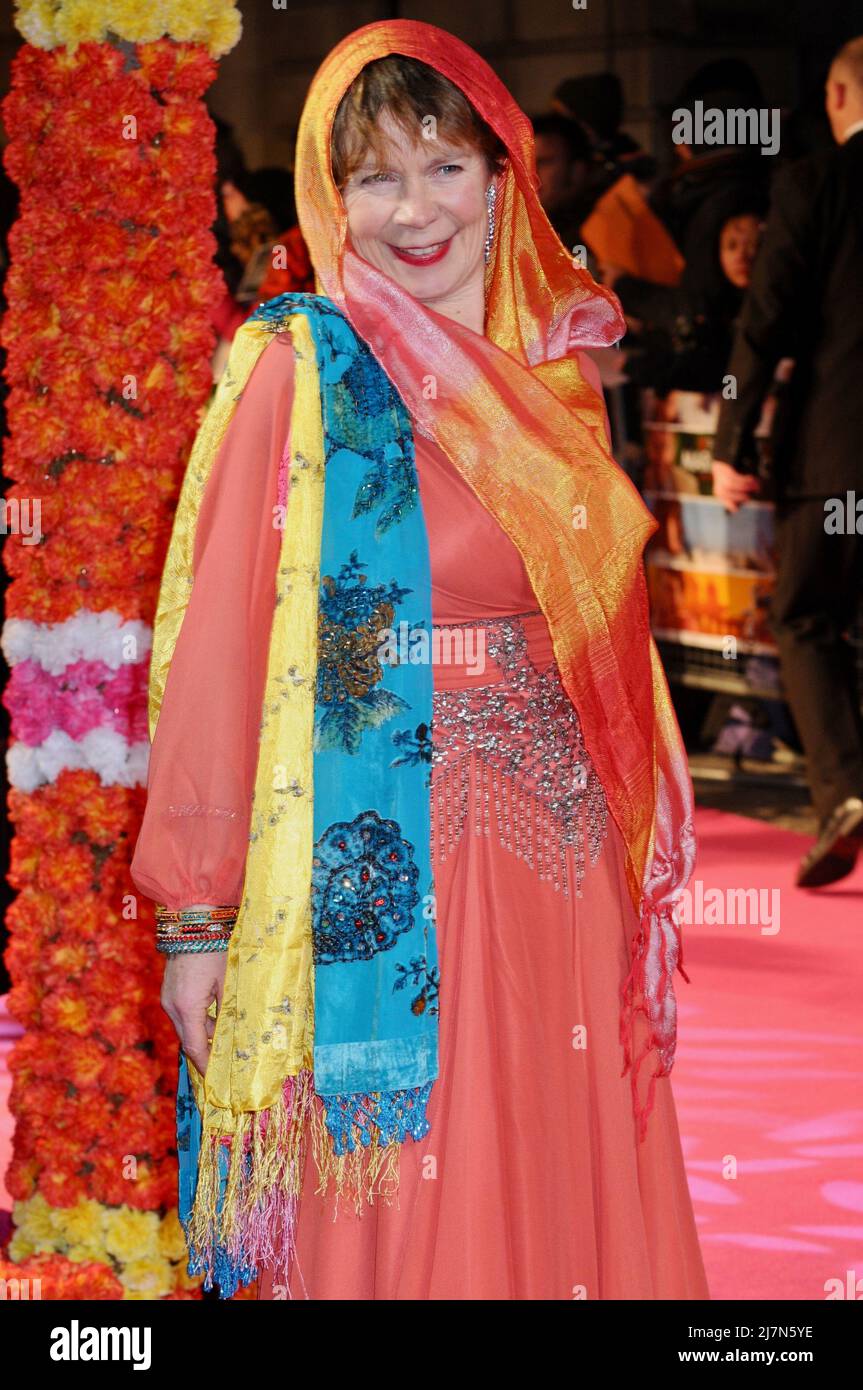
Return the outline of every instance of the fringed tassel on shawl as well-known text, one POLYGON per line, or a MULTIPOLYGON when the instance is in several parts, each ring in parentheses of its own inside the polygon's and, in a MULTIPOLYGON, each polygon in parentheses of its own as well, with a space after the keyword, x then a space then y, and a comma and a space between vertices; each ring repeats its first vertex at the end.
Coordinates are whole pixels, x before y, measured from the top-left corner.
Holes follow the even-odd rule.
POLYGON ((248 1283, 247 1275, 263 1264, 274 1265, 288 1275, 293 1254, 297 1213, 305 1159, 305 1132, 315 1100, 311 1069, 306 1069, 286 1080, 280 1103, 260 1113, 247 1112, 238 1117, 234 1135, 203 1134, 197 1166, 197 1181, 194 1200, 186 1231, 190 1255, 190 1272, 204 1273, 206 1289, 228 1269, 248 1283))
POLYGON ((332 1137, 326 1123, 326 1111, 321 1103, 312 1107, 311 1126, 313 1156, 319 1179, 317 1193, 323 1195, 333 1180, 336 1199, 343 1196, 353 1201, 357 1213, 366 1204, 372 1203, 376 1195, 383 1196, 388 1202, 397 1195, 399 1183, 399 1160, 401 1145, 398 1141, 382 1145, 376 1131, 367 1147, 355 1138, 354 1149, 338 1156, 334 1151, 332 1137))
POLYGON ((624 1054, 623 1076, 630 1072, 634 1114, 638 1125, 639 1141, 646 1137, 648 1118, 654 1106, 656 1079, 670 1074, 674 1059, 676 1032, 676 1008, 673 980, 677 968, 689 982, 683 970, 681 940, 674 902, 655 906, 642 899, 640 922, 631 947, 631 967, 621 991, 620 1039, 624 1054), (656 1066, 650 1077, 646 1096, 643 1101, 639 1089, 640 1069, 651 1052, 656 1052, 656 1066), (644 1037, 637 1038, 639 1015, 644 1018, 644 1037))
POLYGON ((363 1098, 356 1111, 345 1115, 336 1104, 328 1126, 326 1103, 315 1092, 311 1067, 286 1080, 280 1104, 265 1111, 240 1115, 234 1135, 204 1134, 197 1158, 196 1188, 191 1213, 184 1223, 189 1250, 189 1273, 204 1273, 207 1290, 217 1281, 222 1297, 230 1297, 240 1283, 248 1283, 264 1264, 271 1267, 287 1288, 295 1255, 297 1218, 309 1143, 318 1178, 317 1194, 325 1195, 332 1182, 337 1205, 340 1196, 352 1202, 357 1213, 379 1196, 389 1203, 398 1196, 400 1147, 409 1134, 417 1140, 430 1129, 425 1110, 431 1086, 363 1098))

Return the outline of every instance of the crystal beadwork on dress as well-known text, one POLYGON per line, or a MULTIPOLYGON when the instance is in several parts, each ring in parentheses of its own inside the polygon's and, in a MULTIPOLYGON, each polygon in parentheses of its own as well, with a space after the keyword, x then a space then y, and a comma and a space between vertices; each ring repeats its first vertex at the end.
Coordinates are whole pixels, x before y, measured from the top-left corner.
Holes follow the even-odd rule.
POLYGON ((540 671, 530 657, 522 618, 533 614, 481 619, 471 624, 447 624, 447 628, 478 626, 486 630, 486 650, 503 671, 503 679, 472 688, 435 690, 433 697, 432 749, 432 861, 443 862, 462 836, 469 822, 472 833, 490 835, 492 802, 500 844, 527 862, 539 876, 569 897, 570 887, 566 848, 573 847, 576 869, 576 896, 580 897, 588 850, 591 866, 597 862, 607 830, 608 809, 604 791, 585 747, 579 717, 562 684, 556 661, 540 671))

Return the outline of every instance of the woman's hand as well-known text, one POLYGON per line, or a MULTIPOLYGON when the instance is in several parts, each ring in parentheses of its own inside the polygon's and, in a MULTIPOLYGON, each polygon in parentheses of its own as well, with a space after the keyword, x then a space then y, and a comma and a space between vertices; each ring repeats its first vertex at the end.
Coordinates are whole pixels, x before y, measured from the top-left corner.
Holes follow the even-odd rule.
POLYGON ((201 1075, 205 1074, 209 1058, 209 1046, 217 1023, 207 1012, 214 999, 219 1010, 221 1006, 227 958, 226 950, 199 953, 180 953, 168 956, 161 991, 161 1004, 173 1023, 183 1050, 201 1075))

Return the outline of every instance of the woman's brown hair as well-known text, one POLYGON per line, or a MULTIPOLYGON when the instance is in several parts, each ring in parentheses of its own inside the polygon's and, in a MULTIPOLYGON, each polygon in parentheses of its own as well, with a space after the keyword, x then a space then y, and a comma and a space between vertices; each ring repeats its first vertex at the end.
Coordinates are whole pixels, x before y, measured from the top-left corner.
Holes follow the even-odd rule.
POLYGON ((380 112, 385 109, 410 138, 421 139, 425 129, 424 122, 430 116, 435 119, 437 135, 471 146, 483 154, 491 171, 500 173, 507 155, 506 147, 465 96, 450 80, 425 63, 405 56, 394 54, 371 62, 364 67, 342 97, 334 118, 331 141, 331 159, 334 182, 340 190, 363 160, 369 147, 379 157, 382 153, 382 139, 377 123, 380 112))

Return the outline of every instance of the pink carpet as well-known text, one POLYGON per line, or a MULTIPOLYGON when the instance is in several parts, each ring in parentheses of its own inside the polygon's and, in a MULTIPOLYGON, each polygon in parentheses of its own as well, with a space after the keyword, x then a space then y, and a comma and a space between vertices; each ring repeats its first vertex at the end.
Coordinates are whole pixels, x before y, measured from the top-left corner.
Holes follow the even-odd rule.
POLYGON ((680 986, 680 1045, 674 1086, 689 1178, 713 1298, 824 1300, 826 1281, 863 1275, 863 1020, 860 1006, 863 978, 863 862, 845 882, 813 893, 794 888, 796 861, 812 841, 749 819, 703 810, 697 820, 700 849, 694 880, 701 880, 703 892, 748 889, 776 890, 779 930, 775 934, 766 919, 755 925, 688 926, 685 966, 693 983, 680 986), (724 1176, 736 1161, 737 1177, 724 1176))
MULTIPOLYGON (((692 984, 679 980, 680 1038, 674 1085, 688 1171, 712 1296, 717 1299, 824 1299, 827 1281, 863 1276, 863 1010, 863 862, 848 881, 829 889, 806 893, 793 888, 794 869, 809 840, 754 821, 714 811, 697 813, 700 853, 691 889, 694 912, 703 919, 685 927, 685 966, 692 984), (758 903, 751 894, 742 913, 739 892, 762 889, 758 903), (719 925, 710 924, 709 912, 719 891, 719 925)), ((9 1080, 5 1063, 15 1030, 0 1001, 0 1211, 12 1205, 2 1181, 11 1148, 12 1125, 7 1106, 9 1080)))

